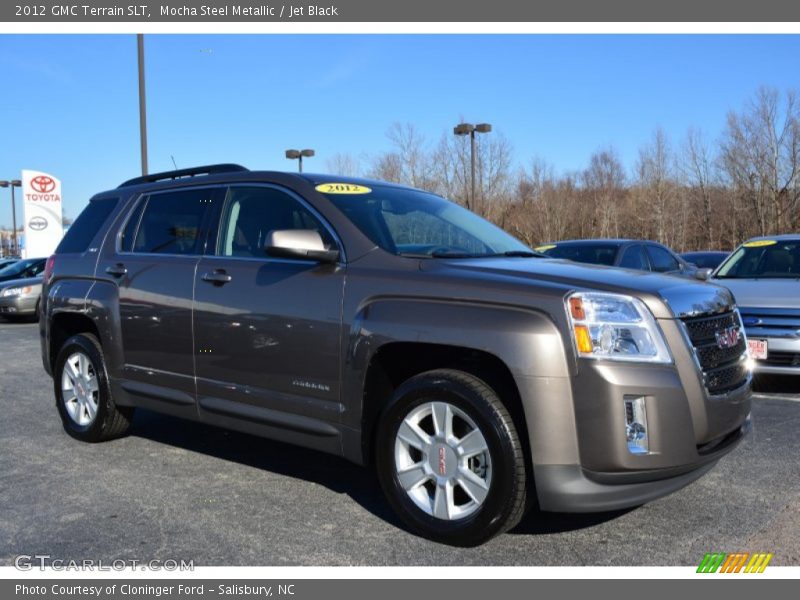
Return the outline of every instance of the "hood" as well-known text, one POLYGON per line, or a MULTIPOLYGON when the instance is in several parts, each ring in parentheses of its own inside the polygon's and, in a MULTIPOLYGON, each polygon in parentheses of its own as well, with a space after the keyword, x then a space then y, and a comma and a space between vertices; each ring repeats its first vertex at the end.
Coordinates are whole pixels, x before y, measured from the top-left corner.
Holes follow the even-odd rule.
POLYGON ((730 292, 720 286, 681 277, 604 266, 579 263, 558 259, 532 258, 493 258, 422 261, 420 269, 433 271, 443 269, 454 275, 488 283, 529 283, 546 282, 563 288, 565 294, 573 290, 592 290, 626 294, 638 297, 646 303, 657 318, 671 318, 726 311, 732 309, 733 301, 730 292))
POLYGON ((738 306, 742 307, 761 308, 800 308, 800 279, 780 279, 758 278, 756 279, 712 279, 713 283, 724 286, 732 292, 738 306))
POLYGON ((36 286, 41 286, 43 278, 39 276, 39 277, 6 280, 4 281, 0 281, 0 290, 13 287, 36 286))

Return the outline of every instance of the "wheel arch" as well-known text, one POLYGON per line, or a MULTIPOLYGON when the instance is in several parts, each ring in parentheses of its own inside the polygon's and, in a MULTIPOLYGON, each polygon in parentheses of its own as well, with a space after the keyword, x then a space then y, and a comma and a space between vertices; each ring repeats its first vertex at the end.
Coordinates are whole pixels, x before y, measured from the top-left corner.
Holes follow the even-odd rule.
POLYGON ((440 368, 450 368, 465 371, 483 380, 498 393, 511 414, 525 445, 526 457, 530 459, 530 439, 522 381, 541 374, 550 377, 568 377, 570 369, 563 342, 555 323, 544 313, 530 309, 474 303, 460 303, 422 300, 382 299, 370 303, 362 308, 351 330, 346 364, 345 395, 358 405, 349 407, 349 426, 360 431, 360 448, 345 448, 345 452, 360 462, 369 463, 372 457, 376 423, 383 408, 398 385, 417 373, 440 368))

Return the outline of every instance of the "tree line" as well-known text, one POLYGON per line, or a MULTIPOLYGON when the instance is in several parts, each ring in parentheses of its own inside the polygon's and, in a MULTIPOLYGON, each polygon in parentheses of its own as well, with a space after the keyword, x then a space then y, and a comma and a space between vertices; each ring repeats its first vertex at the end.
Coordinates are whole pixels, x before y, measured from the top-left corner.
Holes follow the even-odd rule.
POLYGON ((456 136, 447 131, 433 144, 412 124, 393 124, 387 132, 390 149, 372 157, 338 154, 327 161, 327 170, 332 174, 372 177, 422 188, 446 196, 489 219, 530 245, 569 238, 623 237, 657 240, 679 251, 698 249, 731 249, 747 237, 800 231, 800 104, 795 91, 761 87, 741 109, 729 111, 723 133, 714 141, 700 129, 689 129, 681 140, 672 140, 663 129, 657 127, 639 149, 635 164, 626 169, 613 145, 595 150, 583 170, 560 172, 544 158, 534 156, 525 167, 514 165, 511 141, 500 132, 477 137, 475 199, 470 194, 470 144, 468 136, 456 136))

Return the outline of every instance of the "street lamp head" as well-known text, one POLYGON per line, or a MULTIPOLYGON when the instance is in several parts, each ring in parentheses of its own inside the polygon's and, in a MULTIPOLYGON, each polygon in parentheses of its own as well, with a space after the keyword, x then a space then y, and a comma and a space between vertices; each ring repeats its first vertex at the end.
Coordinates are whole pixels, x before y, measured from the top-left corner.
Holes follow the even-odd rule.
POLYGON ((21 180, 13 180, 10 182, 12 186, 17 187, 21 187, 22 185, 22 184, 21 180))
POLYGON ((301 155, 300 151, 292 149, 288 150, 286 150, 285 155, 287 159, 298 159, 302 156, 301 155))
POLYGON ((304 149, 299 153, 304 157, 311 157, 315 156, 315 151, 312 149, 304 149))
POLYGON ((461 123, 454 127, 454 134, 459 136, 468 135, 472 133, 475 129, 475 126, 469 123, 461 123))
POLYGON ((5 188, 9 187, 10 182, 6 180, 2 180, 1 182, 0 180, 0 187, 5 188))
POLYGON ((481 133, 488 133, 492 131, 492 128, 491 124, 486 123, 482 123, 475 126, 475 131, 481 133))

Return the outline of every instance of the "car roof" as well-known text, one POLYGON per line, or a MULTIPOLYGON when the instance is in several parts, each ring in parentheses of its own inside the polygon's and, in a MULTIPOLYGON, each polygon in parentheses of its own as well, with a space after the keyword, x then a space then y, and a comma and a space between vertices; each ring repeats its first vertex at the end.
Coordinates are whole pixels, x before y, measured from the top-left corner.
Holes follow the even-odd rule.
POLYGON ((221 184, 233 182, 263 181, 277 183, 302 182, 316 186, 322 183, 338 183, 368 186, 384 186, 412 190, 416 188, 391 182, 374 179, 326 174, 262 170, 251 170, 236 164, 217 164, 150 174, 127 180, 115 189, 100 193, 95 196, 97 198, 111 194, 119 194, 120 190, 128 190, 140 192, 152 189, 171 188, 209 184, 221 184))
POLYGON ((745 242, 759 241, 764 240, 787 241, 800 241, 800 233, 794 233, 792 234, 768 235, 762 236, 758 236, 747 239, 745 242))
MULTIPOLYGON (((618 238, 597 238, 595 239, 584 239, 562 240, 554 242, 549 242, 546 244, 561 245, 592 245, 600 243, 603 244, 613 244, 620 245, 632 242, 644 242, 644 240, 637 240, 618 238)), ((546 245, 545 243, 540 245, 546 245)))

